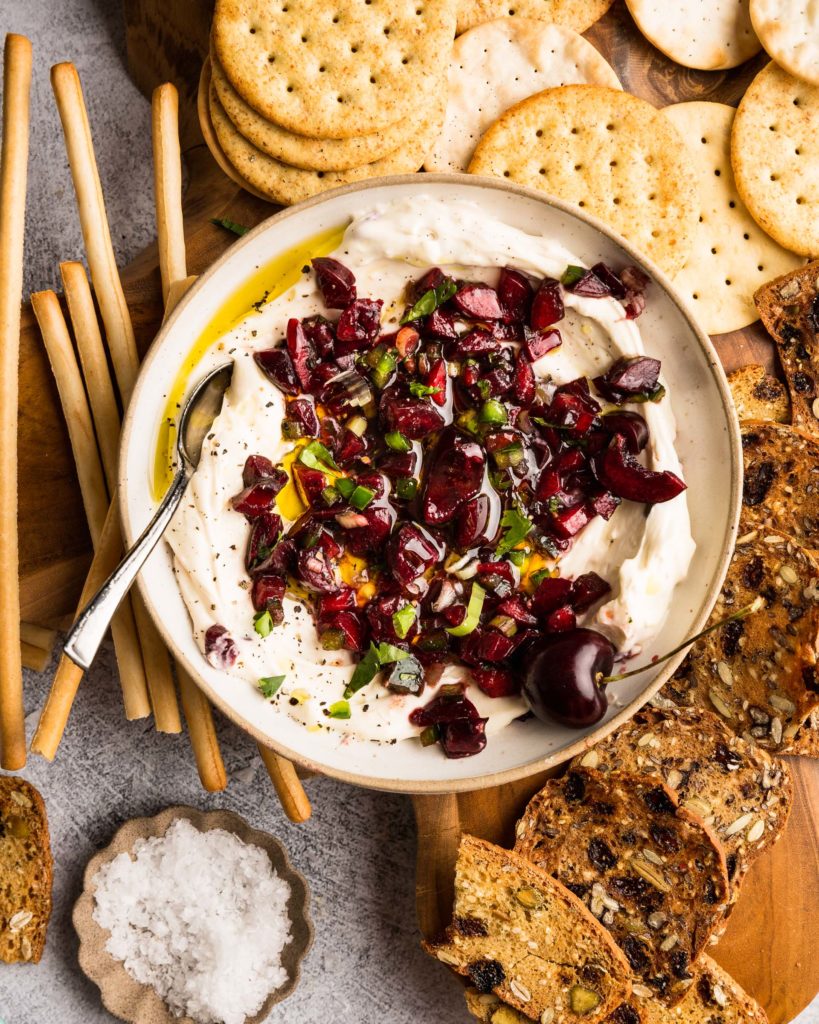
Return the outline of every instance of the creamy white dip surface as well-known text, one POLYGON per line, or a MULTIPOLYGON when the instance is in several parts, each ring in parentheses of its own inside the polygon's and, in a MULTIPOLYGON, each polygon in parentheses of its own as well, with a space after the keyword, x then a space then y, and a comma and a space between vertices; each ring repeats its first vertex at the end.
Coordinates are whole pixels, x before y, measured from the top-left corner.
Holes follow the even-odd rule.
MULTIPOLYGON (((250 314, 215 346, 211 361, 236 360, 232 383, 181 507, 165 535, 174 553, 175 573, 201 649, 207 628, 217 623, 229 629, 240 655, 229 674, 256 688, 260 677, 286 676, 274 700, 282 711, 329 739, 393 742, 419 734, 407 717, 414 708, 430 701, 430 688, 420 698, 394 695, 376 678, 350 699, 351 716, 348 720, 330 719, 322 711, 341 698, 357 659, 348 653, 322 650, 308 605, 288 597, 284 601, 284 622, 263 639, 254 632, 249 578, 243 564, 250 529, 243 515, 231 509, 230 499, 242 489, 242 470, 248 455, 261 454, 278 464, 294 446, 280 432, 285 406, 283 394, 257 369, 252 353, 281 343, 289 318, 321 313, 328 316, 311 273, 282 295, 250 314)), ((430 266, 438 266, 461 279, 495 283, 501 266, 509 266, 539 276, 560 277, 567 265, 582 263, 556 239, 531 235, 490 216, 473 202, 434 199, 422 194, 374 207, 353 220, 334 255, 355 273, 359 296, 384 299, 383 324, 390 331, 404 310, 403 288, 430 266)), ((611 599, 586 614, 579 622, 605 632, 625 655, 635 655, 660 629, 669 611, 675 587, 685 577, 694 549, 685 491, 675 499, 649 508, 625 500, 608 522, 597 516, 581 533, 560 561, 560 575, 572 577, 594 570, 612 586, 611 599)), ((628 321, 618 300, 582 298, 565 291, 566 318, 558 325, 564 342, 535 363, 535 373, 559 383, 603 373, 620 356, 646 353, 637 321, 628 321)), ((662 401, 639 407, 650 429, 650 442, 641 459, 649 468, 683 474, 674 446, 673 388, 662 401)), ((489 698, 472 684, 467 692, 492 734, 526 711, 524 698, 489 698)), ((460 665, 447 666, 442 682, 469 681, 468 671, 460 665)))

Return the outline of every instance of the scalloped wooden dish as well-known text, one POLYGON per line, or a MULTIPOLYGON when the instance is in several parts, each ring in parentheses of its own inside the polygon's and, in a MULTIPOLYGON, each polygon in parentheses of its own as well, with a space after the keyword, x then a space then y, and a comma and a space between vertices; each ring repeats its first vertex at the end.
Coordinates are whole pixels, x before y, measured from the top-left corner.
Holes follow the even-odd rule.
POLYGON ((290 886, 291 894, 287 903, 292 938, 283 951, 282 962, 288 977, 284 986, 270 993, 257 1014, 246 1019, 245 1024, 262 1024, 274 1005, 282 1001, 294 991, 300 979, 301 962, 312 945, 313 929, 309 914, 309 891, 305 878, 293 868, 281 843, 268 833, 251 828, 243 818, 230 811, 201 812, 191 807, 172 806, 152 818, 133 818, 120 827, 109 845, 90 859, 84 874, 84 889, 73 910, 73 924, 80 940, 79 963, 84 974, 99 988, 103 1005, 113 1015, 130 1024, 196 1024, 188 1017, 175 1017, 153 988, 139 983, 128 974, 122 962, 115 959, 104 949, 109 934, 93 920, 94 898, 93 879, 101 867, 122 852, 132 852, 136 839, 163 836, 174 820, 183 817, 201 831, 223 829, 233 833, 246 843, 257 845, 266 851, 275 870, 290 886))

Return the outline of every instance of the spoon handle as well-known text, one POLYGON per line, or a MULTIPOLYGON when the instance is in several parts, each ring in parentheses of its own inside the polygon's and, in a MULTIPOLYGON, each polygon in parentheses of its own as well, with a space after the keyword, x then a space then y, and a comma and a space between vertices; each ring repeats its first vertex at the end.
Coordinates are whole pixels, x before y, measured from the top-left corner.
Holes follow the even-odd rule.
POLYGON ((169 489, 151 521, 122 561, 79 615, 67 636, 63 649, 68 658, 85 670, 89 668, 118 607, 130 589, 148 557, 162 536, 180 503, 191 476, 184 465, 176 474, 169 489))

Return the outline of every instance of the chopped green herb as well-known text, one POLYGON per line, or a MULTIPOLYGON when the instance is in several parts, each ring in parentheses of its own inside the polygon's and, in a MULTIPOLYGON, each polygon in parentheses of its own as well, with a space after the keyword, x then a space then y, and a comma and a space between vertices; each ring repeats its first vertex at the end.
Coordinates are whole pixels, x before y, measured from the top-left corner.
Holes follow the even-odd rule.
POLYGON ((427 385, 413 380, 409 385, 409 390, 413 397, 425 397, 440 393, 442 389, 440 387, 427 385))
POLYGON ((372 373, 372 381, 377 388, 383 389, 388 383, 397 366, 397 355, 395 350, 387 349, 380 357, 372 373))
POLYGON ((418 483, 416 479, 409 477, 401 477, 396 480, 395 485, 396 493, 399 498, 403 500, 411 500, 415 498, 418 488, 418 483))
POLYGON ((479 417, 481 422, 491 424, 505 424, 507 420, 507 414, 503 403, 495 399, 490 399, 485 401, 480 410, 479 417))
POLYGON ((330 451, 320 441, 314 440, 301 449, 299 453, 299 461, 310 468, 316 469, 323 472, 329 469, 335 470, 339 469, 330 451))
POLYGON ((416 614, 415 607, 411 604, 406 604, 398 611, 394 613, 392 617, 393 627, 396 633, 401 639, 405 639, 415 620, 416 614))
POLYGON ((393 645, 381 642, 377 648, 377 654, 381 665, 387 664, 403 660, 408 657, 407 652, 393 645))
POLYGON ((420 735, 420 740, 423 747, 431 746, 437 742, 440 737, 440 731, 438 725, 433 725, 425 728, 420 735))
POLYGON ((517 466, 523 461, 524 455, 523 446, 519 441, 513 444, 492 453, 495 462, 499 469, 506 469, 517 466))
POLYGON ((462 429, 470 433, 475 434, 479 433, 480 429, 479 420, 477 411, 473 409, 469 409, 459 414, 456 418, 457 425, 462 429))
POLYGON ((278 675, 280 676, 263 677, 258 680, 258 686, 264 699, 269 699, 273 697, 279 689, 286 677, 285 675, 278 675))
POLYGON ((270 610, 265 610, 254 615, 254 628, 257 634, 263 638, 269 636, 273 629, 274 625, 270 610))
POLYGON ((377 646, 371 642, 369 650, 364 654, 355 669, 352 677, 344 692, 345 700, 349 698, 374 679, 383 666, 409 657, 406 652, 390 644, 382 643, 377 646))
POLYGON ((329 717, 336 719, 350 719, 351 715, 351 712, 348 700, 344 699, 335 702, 328 708, 329 717))
POLYGON ((341 477, 336 480, 335 487, 345 500, 349 500, 356 489, 356 485, 354 481, 345 477, 341 477))
POLYGON ((551 576, 550 570, 543 568, 531 573, 530 580, 536 587, 545 579, 551 576))
POLYGON ((571 287, 579 281, 586 273, 586 269, 576 265, 568 265, 560 279, 561 283, 564 287, 571 287))
POLYGON ((528 517, 515 508, 505 510, 501 518, 501 526, 504 532, 495 553, 497 558, 501 558, 517 546, 532 531, 534 524, 528 517))
POLYGON ((390 431, 385 434, 385 443, 393 450, 402 453, 408 452, 411 448, 411 444, 407 438, 398 431, 390 431))
POLYGON ((403 325, 430 314, 441 305, 450 299, 457 291, 457 284, 452 280, 446 277, 438 286, 425 292, 402 318, 399 325, 403 325))
POLYGON ((509 561, 519 568, 522 567, 527 556, 527 552, 523 550, 513 550, 508 553, 509 561))
POLYGON ((477 383, 477 387, 481 397, 485 400, 489 398, 491 387, 489 381, 481 379, 477 383))
POLYGON ((472 633, 478 626, 486 592, 479 584, 473 582, 465 618, 460 625, 446 629, 449 634, 460 637, 472 633))
POLYGON ((339 492, 335 487, 329 486, 325 488, 321 491, 322 500, 328 505, 332 505, 339 499, 339 492))
POLYGON ((350 504, 360 511, 364 510, 373 500, 375 493, 372 489, 360 485, 355 487, 349 498, 350 504))
POLYGON ((251 231, 249 227, 240 224, 228 218, 223 217, 221 218, 212 218, 210 222, 215 225, 223 228, 240 237, 251 231))

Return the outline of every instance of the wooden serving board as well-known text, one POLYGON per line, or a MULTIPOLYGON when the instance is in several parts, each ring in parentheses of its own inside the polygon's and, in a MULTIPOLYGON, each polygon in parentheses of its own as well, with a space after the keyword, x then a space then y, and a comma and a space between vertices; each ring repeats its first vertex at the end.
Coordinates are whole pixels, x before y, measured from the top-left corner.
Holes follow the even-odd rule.
MULTIPOLYGON (((766 1008, 773 1024, 789 1022, 819 991, 819 964, 814 941, 819 908, 819 762, 791 761, 798 795, 785 837, 752 867, 726 933, 715 950, 715 958, 766 1008)), ((72 615, 90 556, 90 545, 68 441, 53 381, 31 311, 25 310, 22 324, 19 445, 20 473, 21 579, 23 617, 32 621, 59 623, 72 615)), ((271 214, 275 208, 241 191, 218 169, 201 140, 196 113, 196 93, 202 61, 206 55, 213 0, 124 0, 129 66, 133 78, 147 96, 160 82, 172 80, 179 90, 182 145, 190 180, 185 203, 189 273, 200 273, 232 243, 232 236, 208 221, 223 215, 250 227, 271 214)), ((515 819, 546 776, 540 775, 506 786, 463 795, 414 797, 418 828, 418 916, 423 934, 432 935, 450 920, 455 852, 462 830, 510 845, 515 819)), ((647 43, 634 27, 623 0, 617 0, 610 13, 586 34, 616 68, 625 88, 659 106, 690 99, 708 99, 735 104, 766 59, 763 55, 730 72, 693 72, 672 64, 647 43)), ((124 287, 141 350, 148 347, 161 321, 161 300, 156 251, 151 247, 123 271, 124 287)), ((757 326, 713 339, 728 371, 753 360, 774 369, 774 352, 757 326)))

